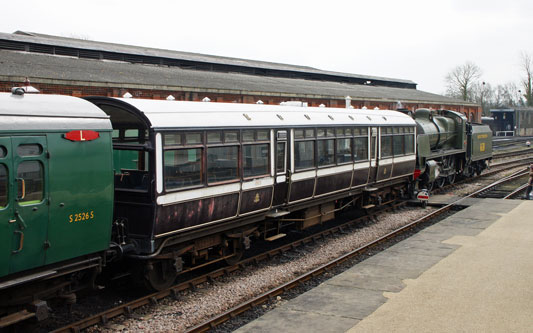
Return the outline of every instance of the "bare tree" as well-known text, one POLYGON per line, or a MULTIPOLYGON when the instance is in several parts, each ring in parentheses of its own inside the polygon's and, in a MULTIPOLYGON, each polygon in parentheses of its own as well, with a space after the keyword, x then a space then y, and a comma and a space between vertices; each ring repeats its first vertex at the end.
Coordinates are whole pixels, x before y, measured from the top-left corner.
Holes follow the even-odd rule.
POLYGON ((521 55, 522 68, 525 73, 525 77, 522 80, 522 84, 524 89, 523 96, 525 97, 527 106, 533 106, 532 86, 533 72, 533 58, 530 54, 526 52, 522 52, 521 55))
POLYGON ((464 64, 456 67, 450 72, 446 76, 445 80, 447 84, 447 95, 454 97, 459 98, 465 101, 473 101, 473 96, 472 92, 475 81, 481 77, 482 71, 477 65, 469 61, 464 64))
POLYGON ((491 102, 492 107, 499 108, 504 108, 518 106, 522 105, 521 97, 521 93, 518 89, 515 83, 510 82, 503 85, 499 85, 495 88, 494 97, 492 103, 491 102))

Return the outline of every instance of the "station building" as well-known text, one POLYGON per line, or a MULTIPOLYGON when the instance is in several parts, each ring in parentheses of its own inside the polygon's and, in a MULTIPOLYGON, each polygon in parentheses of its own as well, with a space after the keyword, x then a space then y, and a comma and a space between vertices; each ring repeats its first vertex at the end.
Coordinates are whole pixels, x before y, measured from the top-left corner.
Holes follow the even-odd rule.
POLYGON ((93 95, 115 97, 130 96, 134 98, 200 101, 206 99, 215 102, 228 102, 277 104, 288 101, 300 101, 310 106, 343 107, 350 105, 356 108, 402 109, 413 110, 420 108, 445 109, 462 112, 472 121, 481 122, 481 109, 479 105, 435 94, 417 90, 415 82, 409 80, 327 71, 309 67, 174 51, 69 38, 18 31, 14 33, 0 33, 0 91, 10 91, 13 86, 30 85, 42 93, 71 95, 80 97, 93 95))

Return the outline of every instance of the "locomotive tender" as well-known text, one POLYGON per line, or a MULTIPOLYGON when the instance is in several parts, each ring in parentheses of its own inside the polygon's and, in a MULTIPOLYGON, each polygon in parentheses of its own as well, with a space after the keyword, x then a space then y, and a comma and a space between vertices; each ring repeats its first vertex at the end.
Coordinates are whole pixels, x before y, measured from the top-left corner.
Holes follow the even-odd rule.
POLYGON ((113 271, 131 269, 142 276, 151 288, 160 289, 169 286, 178 274, 219 260, 236 261, 254 238, 273 240, 284 236, 285 228, 305 229, 333 218, 336 211, 348 206, 367 207, 404 194, 419 182, 426 186, 441 178, 462 173, 474 164, 481 170, 491 155, 490 137, 480 126, 476 133, 460 114, 442 111, 440 116, 426 110, 417 111, 415 119, 396 111, 368 110, 171 101, 91 97, 83 99, 65 96, 33 95, 15 89, 13 94, 0 93, 0 225, 2 237, 0 267, 0 326, 32 316, 45 317, 46 303, 40 300, 53 296, 71 298, 78 289, 94 285, 96 277, 104 267, 113 271), (469 141, 485 134, 483 154, 469 141), (436 125, 441 117, 448 123, 446 132, 436 125), (415 156, 417 140, 424 154, 415 156))

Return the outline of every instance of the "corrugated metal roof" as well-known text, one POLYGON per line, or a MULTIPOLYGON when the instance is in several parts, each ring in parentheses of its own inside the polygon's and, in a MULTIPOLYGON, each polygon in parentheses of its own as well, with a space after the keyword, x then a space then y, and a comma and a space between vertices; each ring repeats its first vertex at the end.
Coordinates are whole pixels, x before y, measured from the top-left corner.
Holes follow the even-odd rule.
POLYGON ((346 96, 350 96, 354 99, 411 102, 454 104, 466 105, 471 104, 451 98, 414 89, 408 89, 350 84, 346 83, 250 75, 239 73, 226 73, 192 70, 188 70, 181 68, 134 64, 122 62, 97 60, 14 51, 0 50, 0 77, 16 79, 27 77, 34 83, 38 80, 45 80, 50 83, 110 86, 121 87, 169 90, 183 90, 207 93, 231 93, 235 94, 317 98, 327 98, 342 99, 346 96))
MULTIPOLYGON (((292 73, 298 76, 309 78, 329 77, 337 81, 355 79, 361 83, 367 80, 382 85, 398 85, 403 87, 416 88, 416 83, 410 80, 338 72, 322 70, 311 67, 235 58, 151 48, 136 46, 101 42, 54 36, 30 32, 17 31, 13 34, 0 33, 0 40, 22 43, 82 50, 108 53, 129 55, 129 59, 133 62, 142 62, 142 58, 135 61, 135 57, 148 57, 154 59, 144 59, 151 63, 165 63, 162 59, 185 61, 193 63, 215 64, 229 66, 235 70, 239 67, 250 69, 260 69, 292 73)), ((56 51, 37 47, 35 52, 52 53, 56 51)), ((88 58, 106 56, 101 54, 87 54, 88 58)), ((81 57, 80 53, 76 53, 81 57)))

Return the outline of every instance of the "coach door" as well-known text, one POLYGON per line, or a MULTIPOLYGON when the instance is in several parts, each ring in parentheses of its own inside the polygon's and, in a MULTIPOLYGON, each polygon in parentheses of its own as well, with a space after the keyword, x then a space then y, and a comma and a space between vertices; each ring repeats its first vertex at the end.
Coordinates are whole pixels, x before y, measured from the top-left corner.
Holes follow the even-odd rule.
POLYGON ((0 137, 0 276, 8 275, 10 270, 11 246, 15 220, 12 200, 13 194, 11 187, 13 181, 13 177, 11 155, 11 138, 0 137))
POLYGON ((42 265, 44 264, 46 250, 50 244, 46 244, 48 219, 47 172, 48 167, 46 138, 41 136, 33 137, 12 137, 11 142, 12 171, 10 172, 11 182, 10 200, 13 210, 10 220, 11 237, 11 255, 10 272, 16 272, 42 265))
POLYGON ((378 143, 377 136, 378 128, 376 127, 371 127, 370 144, 369 154, 370 160, 370 166, 368 182, 370 184, 374 183, 376 181, 376 177, 378 168, 378 158, 377 160, 378 152, 378 143))

